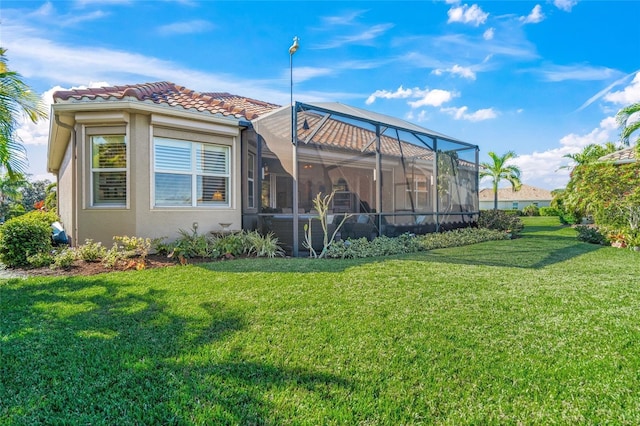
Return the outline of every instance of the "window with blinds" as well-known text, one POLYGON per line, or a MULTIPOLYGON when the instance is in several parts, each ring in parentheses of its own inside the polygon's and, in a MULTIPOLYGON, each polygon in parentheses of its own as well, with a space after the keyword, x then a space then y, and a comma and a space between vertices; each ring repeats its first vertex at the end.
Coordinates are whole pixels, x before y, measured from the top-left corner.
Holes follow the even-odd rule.
POLYGON ((90 136, 91 152, 91 170, 92 206, 126 206, 127 172, 127 151, 125 135, 112 135, 108 136, 90 136))
POLYGON ((154 138, 154 175, 155 179, 154 205, 158 207, 166 207, 229 206, 230 156, 230 147, 163 138, 154 138))

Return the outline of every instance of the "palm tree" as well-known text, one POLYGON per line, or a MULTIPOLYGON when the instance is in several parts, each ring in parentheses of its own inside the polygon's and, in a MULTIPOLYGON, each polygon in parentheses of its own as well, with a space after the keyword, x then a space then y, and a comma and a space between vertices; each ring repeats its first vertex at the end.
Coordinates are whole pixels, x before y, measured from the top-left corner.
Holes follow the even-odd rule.
POLYGON ((39 96, 35 93, 23 82, 20 74, 9 69, 7 65, 6 49, 0 47, 0 168, 4 168, 10 176, 25 173, 27 166, 27 160, 25 148, 17 134, 20 116, 24 116, 35 123, 42 118, 46 118, 47 115, 39 96))
MULTIPOLYGON (((635 103, 620 110, 616 116, 616 121, 622 130, 621 135, 621 140, 626 146, 630 146, 630 138, 633 133, 640 129, 640 117, 636 117, 640 114, 640 103, 635 103), (637 115, 631 122, 630 119, 632 115, 637 115)), ((638 144, 640 141, 640 133, 634 142, 638 144)))
POLYGON ((575 164, 573 165, 566 165, 559 168, 560 169, 572 169, 578 166, 595 162, 602 156, 615 152, 623 148, 617 146, 612 142, 608 142, 604 145, 596 144, 590 144, 584 147, 582 151, 574 154, 567 154, 562 157, 565 158, 570 158, 575 164))
POLYGON ((480 178, 488 177, 492 179, 492 182, 494 194, 494 210, 497 210, 498 202, 498 185, 501 180, 506 180, 511 184, 513 191, 518 191, 521 187, 522 184, 520 178, 521 170, 516 165, 506 165, 508 161, 517 157, 514 151, 509 151, 501 156, 499 156, 493 152, 488 153, 494 163, 481 162, 480 167, 480 178))

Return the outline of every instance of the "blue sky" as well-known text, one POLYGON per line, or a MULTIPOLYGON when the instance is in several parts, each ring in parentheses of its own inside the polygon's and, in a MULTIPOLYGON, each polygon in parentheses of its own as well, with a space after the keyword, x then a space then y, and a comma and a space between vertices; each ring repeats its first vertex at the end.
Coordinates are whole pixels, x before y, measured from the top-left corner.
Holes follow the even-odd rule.
MULTIPOLYGON (((549 189, 564 187, 569 171, 557 169, 569 162, 563 155, 578 152, 589 143, 617 142, 620 133, 613 117, 620 108, 640 101, 640 36, 638 32, 639 1, 548 0, 544 1, 326 1, 141 1, 128 0, 1 1, 0 41, 8 50, 9 66, 22 74, 27 83, 49 102, 54 90, 101 85, 131 84, 167 80, 198 91, 227 92, 281 104, 289 103, 290 74, 288 49, 294 36, 300 37, 300 48, 293 58, 294 99, 301 101, 336 101, 405 119, 480 146, 480 161, 488 161, 487 152, 515 151, 524 183, 549 189)), ((27 146, 32 178, 52 178, 46 171, 47 122, 36 125, 24 124, 19 133, 27 146)))

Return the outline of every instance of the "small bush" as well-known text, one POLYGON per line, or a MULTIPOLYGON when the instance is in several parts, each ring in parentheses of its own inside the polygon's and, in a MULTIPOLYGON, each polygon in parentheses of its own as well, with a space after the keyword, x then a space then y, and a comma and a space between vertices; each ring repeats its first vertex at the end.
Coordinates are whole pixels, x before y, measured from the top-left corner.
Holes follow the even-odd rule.
POLYGON ((505 209, 500 211, 504 212, 506 215, 513 216, 522 216, 522 211, 518 209, 505 209))
POLYGON ((38 268, 50 266, 53 263, 54 259, 52 255, 48 253, 38 253, 27 258, 29 265, 35 268, 38 268))
POLYGON ((75 250, 71 248, 64 248, 53 255, 53 262, 51 265, 51 269, 69 269, 77 258, 77 255, 75 250))
POLYGON ((478 227, 494 230, 503 231, 509 231, 514 235, 522 231, 524 227, 522 220, 518 217, 510 215, 503 211, 499 210, 484 210, 480 212, 478 223, 478 227))
POLYGON ((523 208, 522 213, 523 215, 528 216, 540 216, 539 208, 536 206, 532 204, 529 205, 523 208))
POLYGON ((107 251, 102 260, 103 265, 108 268, 114 268, 119 262, 124 260, 127 256, 120 250, 118 244, 114 241, 114 245, 107 251))
POLYGON ((178 259, 199 257, 204 258, 212 258, 219 257, 219 252, 215 246, 215 241, 206 235, 196 233, 198 232, 194 229, 190 232, 180 229, 179 231, 180 237, 172 243, 168 245, 169 257, 178 259))
POLYGON ((258 257, 266 257, 273 258, 277 256, 284 256, 285 253, 278 243, 278 239, 272 232, 262 236, 258 231, 248 232, 246 236, 246 241, 249 243, 250 247, 247 252, 250 254, 254 254, 258 257))
POLYGON ((559 209, 551 207, 541 207, 540 206, 539 211, 540 216, 559 216, 561 215, 561 211, 559 209))
POLYGON ((238 256, 247 253, 251 250, 251 244, 246 237, 247 234, 243 232, 238 232, 221 236, 214 238, 213 246, 217 252, 224 256, 238 256))
POLYGON ((83 245, 79 246, 76 250, 78 258, 86 262, 96 262, 100 261, 106 256, 107 250, 99 241, 97 243, 90 239, 87 239, 83 245))
POLYGON ((327 257, 334 258, 361 258, 382 256, 407 253, 411 253, 439 248, 453 247, 479 243, 484 241, 509 239, 508 233, 501 231, 476 228, 463 228, 451 231, 421 235, 404 234, 395 238, 381 236, 370 241, 365 238, 343 241, 336 241, 328 248, 327 257))
POLYGON ((577 239, 580 241, 594 244, 605 245, 609 243, 607 236, 600 231, 597 227, 587 226, 583 226, 582 225, 574 227, 578 232, 577 239))
POLYGON ((122 236, 114 236, 113 238, 119 249, 122 253, 124 257, 133 257, 138 256, 144 260, 148 255, 151 248, 151 239, 149 238, 136 237, 122 236))
POLYGON ((57 216, 53 213, 38 211, 33 211, 9 220, 0 229, 0 261, 9 267, 24 267, 30 265, 28 258, 35 255, 49 253, 52 249, 51 234, 52 236, 51 224, 57 220, 57 216))

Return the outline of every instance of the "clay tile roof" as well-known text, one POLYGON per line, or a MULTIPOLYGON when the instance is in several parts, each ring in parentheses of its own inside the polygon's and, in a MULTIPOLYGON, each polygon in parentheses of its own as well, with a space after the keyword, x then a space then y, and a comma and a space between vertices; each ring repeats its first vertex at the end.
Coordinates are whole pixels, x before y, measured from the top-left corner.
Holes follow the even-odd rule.
POLYGON ((597 160, 603 162, 608 162, 610 161, 616 164, 631 163, 637 161, 636 148, 634 147, 629 147, 601 157, 597 160))
POLYGON ((132 98, 143 101, 188 109, 192 109, 202 112, 208 112, 212 114, 251 120, 280 106, 227 93, 200 93, 164 80, 163 82, 147 83, 131 85, 69 90, 55 92, 53 96, 56 103, 65 102, 83 102, 97 100, 126 100, 132 98))
MULTIPOLYGON (((513 191, 511 187, 498 189, 498 197, 499 201, 548 201, 553 199, 551 192, 545 189, 534 187, 529 185, 523 184, 519 191, 513 191)), ((479 201, 494 201, 494 194, 492 188, 485 188, 480 191, 479 196, 479 201)))

